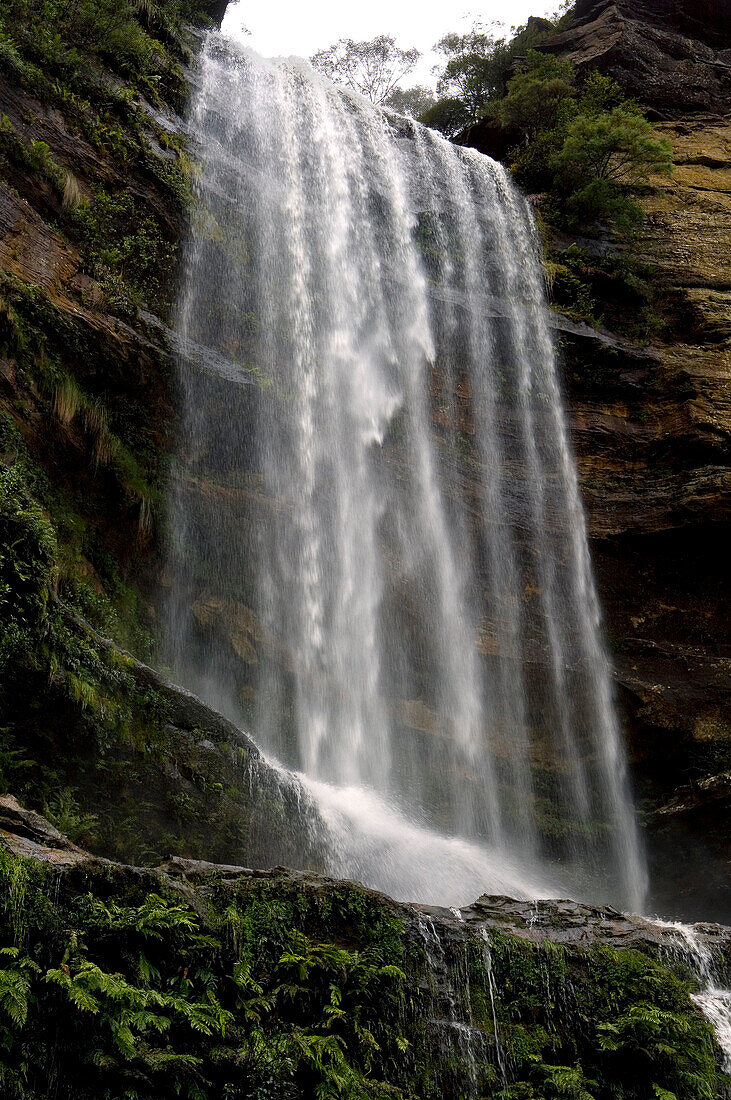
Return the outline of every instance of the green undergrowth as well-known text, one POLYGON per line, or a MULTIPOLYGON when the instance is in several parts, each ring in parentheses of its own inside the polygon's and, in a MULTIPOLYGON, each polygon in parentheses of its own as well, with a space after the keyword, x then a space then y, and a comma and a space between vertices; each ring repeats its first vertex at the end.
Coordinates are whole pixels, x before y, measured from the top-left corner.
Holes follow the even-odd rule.
POLYGON ((548 228, 544 224, 544 237, 547 255, 544 264, 547 288, 552 305, 565 316, 592 326, 609 328, 643 345, 655 338, 662 323, 656 311, 657 289, 655 285, 656 273, 650 265, 633 257, 629 252, 617 249, 590 252, 585 246, 573 243, 566 247, 560 247, 548 228))
POLYGON ((26 142, 18 135, 12 123, 7 115, 1 115, 0 120, 0 154, 6 163, 10 162, 20 169, 38 174, 54 187, 62 197, 66 186, 67 173, 52 156, 48 144, 38 139, 26 142))
POLYGON ((186 142, 175 124, 166 123, 164 112, 184 110, 189 89, 181 66, 193 60, 185 22, 206 23, 206 3, 181 0, 0 0, 0 80, 15 84, 32 97, 27 110, 0 117, 0 167, 10 167, 9 180, 55 230, 67 237, 80 251, 85 271, 98 281, 108 310, 130 320, 140 304, 165 313, 169 308, 178 244, 192 195, 193 166, 186 153, 186 142), (64 123, 47 125, 43 117, 50 107, 64 123), (50 183, 50 195, 37 185, 50 183))
POLYGON ((192 888, 155 874, 114 867, 59 869, 0 854, 0 1074, 5 1096, 33 1100, 50 1095, 77 1100, 172 1098, 342 1098, 546 1100, 709 1100, 721 1096, 725 1081, 717 1071, 709 1027, 689 1001, 687 985, 654 960, 634 951, 536 945, 503 934, 444 943, 444 961, 452 967, 452 1007, 464 1000, 482 1044, 473 1043, 471 1059, 450 1028, 417 924, 381 898, 350 884, 271 877, 205 875, 192 888))
MULTIPOLYGON (((131 418, 126 400, 110 401, 105 388, 101 389, 94 363, 101 351, 88 343, 87 334, 49 303, 42 291, 8 276, 0 279, 0 353, 14 365, 18 390, 32 393, 34 415, 29 418, 27 405, 21 401, 12 406, 0 404, 0 452, 3 468, 2 515, 15 515, 15 525, 42 514, 52 535, 55 585, 99 628, 144 657, 150 649, 140 597, 126 582, 120 561, 114 557, 115 528, 133 532, 140 550, 152 535, 152 517, 160 501, 159 480, 162 470, 152 434, 131 418), (83 362, 94 373, 82 384, 68 368, 83 362)), ((38 585, 45 585, 38 555, 27 545, 28 561, 20 568, 38 575, 38 585)), ((11 558, 14 539, 7 533, 6 555, 11 558)), ((12 586, 6 596, 13 603, 12 586)))
POLYGON ((510 1082, 493 1094, 504 1100, 620 1100, 716 1099, 729 1082, 718 1070, 712 1035, 707 1023, 689 1000, 689 985, 646 954, 633 950, 617 951, 601 944, 572 950, 549 942, 539 945, 493 933, 489 954, 473 960, 472 996, 475 1018, 499 1037, 510 1082), (498 993, 497 1011, 485 993, 490 983, 478 978, 487 958, 498 993))
POLYGON ((160 881, 122 872, 73 873, 73 891, 63 886, 54 903, 54 872, 4 856, 1 861, 3 954, 0 963, 0 1072, 6 1097, 46 1097, 52 1081, 57 1097, 194 1098, 396 1097, 404 1095, 383 1080, 407 1043, 402 1033, 405 978, 399 924, 359 891, 342 889, 323 899, 271 891, 265 883, 215 889, 204 902, 204 916, 160 881), (344 926, 357 944, 341 940, 344 926))
POLYGON ((167 307, 162 288, 176 261, 176 245, 164 237, 158 221, 127 193, 110 194, 98 187, 92 201, 80 204, 74 211, 71 221, 76 237, 83 250, 86 268, 100 283, 108 306, 119 315, 134 318, 136 307, 147 305, 167 307))
POLYGON ((35 93, 53 98, 74 95, 95 98, 104 96, 113 104, 128 97, 106 75, 109 71, 156 103, 171 101, 180 105, 185 94, 184 83, 180 62, 191 59, 184 27, 185 21, 200 23, 207 20, 206 4, 190 0, 19 0, 4 0, 0 5, 0 66, 35 93))

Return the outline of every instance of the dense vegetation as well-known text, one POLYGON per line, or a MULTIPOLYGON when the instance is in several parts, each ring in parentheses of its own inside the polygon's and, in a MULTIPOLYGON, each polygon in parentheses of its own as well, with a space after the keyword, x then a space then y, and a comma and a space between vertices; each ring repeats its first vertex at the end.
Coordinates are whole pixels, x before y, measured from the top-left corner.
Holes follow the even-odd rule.
POLYGON ((435 49, 444 60, 437 82, 437 100, 422 120, 451 136, 485 115, 490 104, 504 97, 507 80, 516 63, 545 39, 562 28, 571 16, 559 13, 551 19, 532 18, 523 26, 514 29, 511 38, 496 38, 479 24, 464 34, 451 33, 446 35, 436 44, 435 49))
POLYGON ((131 318, 138 304, 166 307, 165 273, 170 271, 189 192, 190 167, 181 137, 155 121, 154 109, 183 106, 187 88, 180 63, 191 57, 183 32, 183 19, 191 16, 195 6, 185 0, 164 0, 161 4, 106 0, 23 0, 0 4, 0 71, 41 102, 62 111, 69 130, 87 143, 108 166, 80 182, 71 168, 59 161, 69 149, 52 150, 44 141, 24 138, 5 115, 0 121, 0 154, 7 178, 14 183, 19 172, 40 177, 50 185, 45 206, 50 222, 81 249, 87 272, 98 279, 113 311, 131 318), (136 188, 126 189, 125 176, 131 166, 151 178, 163 201, 159 208, 150 210, 136 188))
POLYGON ((642 213, 631 190, 646 181, 650 174, 670 174, 671 150, 667 140, 654 136, 650 123, 644 119, 638 105, 626 99, 617 83, 595 71, 577 88, 571 63, 531 50, 523 67, 508 82, 506 95, 494 106, 494 117, 523 137, 512 156, 512 167, 518 181, 532 193, 544 191, 548 194, 542 210, 550 222, 576 229, 604 221, 627 233, 642 221, 642 213))
POLYGON ((571 24, 572 10, 566 5, 554 19, 531 19, 508 40, 494 38, 478 27, 465 35, 447 35, 437 46, 446 60, 438 82, 439 100, 420 115, 422 121, 452 137, 476 122, 490 129, 489 149, 507 163, 521 187, 534 197, 545 244, 548 288, 554 302, 564 313, 594 325, 604 322, 643 342, 651 337, 655 322, 652 271, 634 257, 634 242, 643 220, 639 197, 651 176, 668 176, 673 165, 669 141, 657 136, 636 102, 627 99, 616 81, 595 71, 579 76, 569 62, 539 51, 542 41, 571 24))
POLYGON ((203 807, 222 806, 219 855, 241 846, 240 828, 248 828, 237 800, 235 770, 212 757, 207 768, 196 745, 211 734, 170 729, 170 709, 150 686, 138 683, 117 650, 105 650, 78 622, 78 615, 145 661, 152 653, 151 611, 142 594, 146 574, 155 564, 171 404, 170 358, 150 310, 165 318, 174 291, 177 256, 190 202, 192 166, 171 110, 183 108, 188 86, 181 67, 193 57, 185 20, 205 23, 205 3, 185 0, 6 0, 0 3, 0 74, 8 113, 0 117, 0 166, 3 200, 27 219, 18 246, 7 246, 0 262, 0 710, 0 790, 12 789, 80 839, 134 859, 158 859, 163 852, 186 849, 185 834, 200 835, 198 815, 203 807), (198 785, 186 777, 200 772, 198 785))
POLYGON ((198 878, 195 892, 169 878, 117 868, 59 870, 0 854, 0 1081, 8 1100, 41 1100, 52 1093, 61 1100, 205 1098, 295 1100, 300 1097, 435 1099, 466 1094, 514 1100, 714 1100, 722 1086, 708 1026, 691 1004, 685 984, 657 962, 637 952, 540 946, 499 934, 484 940, 444 939, 442 949, 454 986, 439 989, 418 925, 384 900, 354 886, 250 876, 198 878), (471 1019, 470 1048, 450 1019, 471 1019))
POLYGON ((157 103, 175 100, 181 105, 185 96, 185 87, 179 61, 186 56, 187 48, 183 28, 185 20, 201 21, 207 8, 203 0, 59 0, 4 0, 0 5, 1 51, 2 65, 24 83, 31 82, 33 91, 57 96, 61 100, 67 95, 107 96, 111 107, 119 99, 128 99, 124 89, 115 89, 104 77, 103 67, 112 71, 157 103))

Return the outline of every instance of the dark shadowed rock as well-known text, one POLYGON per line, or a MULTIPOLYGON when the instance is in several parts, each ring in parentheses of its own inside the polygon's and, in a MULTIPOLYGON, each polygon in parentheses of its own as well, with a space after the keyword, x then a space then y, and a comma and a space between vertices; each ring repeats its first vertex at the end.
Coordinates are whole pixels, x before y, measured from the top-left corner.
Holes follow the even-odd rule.
POLYGON ((597 69, 614 77, 628 93, 663 118, 700 113, 722 115, 731 108, 731 50, 728 37, 729 4, 722 0, 685 0, 681 3, 670 0, 579 0, 575 7, 575 17, 570 27, 542 44, 541 49, 570 59, 580 72, 597 69))

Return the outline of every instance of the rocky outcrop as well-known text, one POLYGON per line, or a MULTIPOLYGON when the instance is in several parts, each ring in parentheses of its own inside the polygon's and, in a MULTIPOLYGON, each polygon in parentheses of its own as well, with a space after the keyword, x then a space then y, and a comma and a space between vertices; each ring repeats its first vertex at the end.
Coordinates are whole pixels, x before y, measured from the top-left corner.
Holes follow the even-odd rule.
POLYGON ((676 119, 680 115, 703 113, 722 117, 731 107, 731 54, 727 30, 728 8, 724 0, 606 0, 578 0, 573 9, 573 19, 569 28, 541 45, 541 49, 571 59, 579 71, 595 69, 611 74, 629 94, 662 118, 676 119))
POLYGON ((2 795, 0 799, 0 843, 6 850, 19 857, 37 860, 41 862, 69 866, 94 860, 90 854, 74 844, 49 822, 39 814, 31 810, 27 810, 11 795, 2 795))
MULTIPOLYGON (((106 667, 111 675, 103 680, 106 709, 131 711, 131 722, 109 745, 94 744, 87 726, 63 698, 63 677, 40 692, 33 714, 35 726, 23 732, 24 754, 49 755, 65 797, 49 791, 41 771, 41 793, 30 787, 29 798, 70 823, 76 837, 97 853, 129 860, 140 859, 150 862, 164 854, 212 859, 218 862, 244 860, 257 867, 303 860, 311 867, 325 866, 324 831, 319 812, 295 776, 268 763, 252 740, 226 717, 99 634, 73 610, 60 603, 60 614, 93 648, 95 665, 106 667)), ((10 804, 0 803, 0 831, 16 823, 10 804)), ((25 811, 24 824, 43 822, 37 812, 25 811)), ((44 843, 34 824, 26 833, 28 840, 44 843)), ((63 862, 66 855, 56 853, 53 858, 63 862)), ((79 849, 74 849, 70 860, 75 863, 79 849)), ((35 854, 17 849, 16 855, 35 854)))
POLYGON ((731 945, 729 929, 707 925, 683 931, 568 901, 518 902, 506 897, 483 897, 461 911, 402 904, 352 883, 280 868, 263 871, 172 857, 154 870, 100 860, 69 842, 48 822, 6 795, 0 799, 0 885, 10 902, 0 908, 3 986, 16 993, 0 1054, 0 1071, 10 1087, 22 1080, 29 1100, 47 1097, 51 1079, 59 1100, 88 1100, 133 1085, 138 1100, 170 1100, 190 1083, 198 1097, 313 1096, 346 1081, 352 1096, 378 1096, 401 1100, 455 1100, 503 1092, 521 1096, 561 1094, 552 1084, 637 1100, 662 1090, 692 1100, 730 1095, 711 1029, 688 990, 703 990, 683 945, 693 941, 722 974, 731 945))

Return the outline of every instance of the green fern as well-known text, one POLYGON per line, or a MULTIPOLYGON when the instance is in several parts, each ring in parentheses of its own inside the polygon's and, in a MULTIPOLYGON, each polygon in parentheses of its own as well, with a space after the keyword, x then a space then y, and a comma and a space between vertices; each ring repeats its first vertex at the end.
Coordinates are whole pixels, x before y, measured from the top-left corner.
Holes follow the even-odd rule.
POLYGON ((11 964, 4 969, 0 969, 0 1007, 16 1028, 22 1028, 27 1020, 32 977, 39 972, 39 968, 35 962, 29 958, 21 955, 19 949, 15 947, 0 948, 0 955, 11 964))

